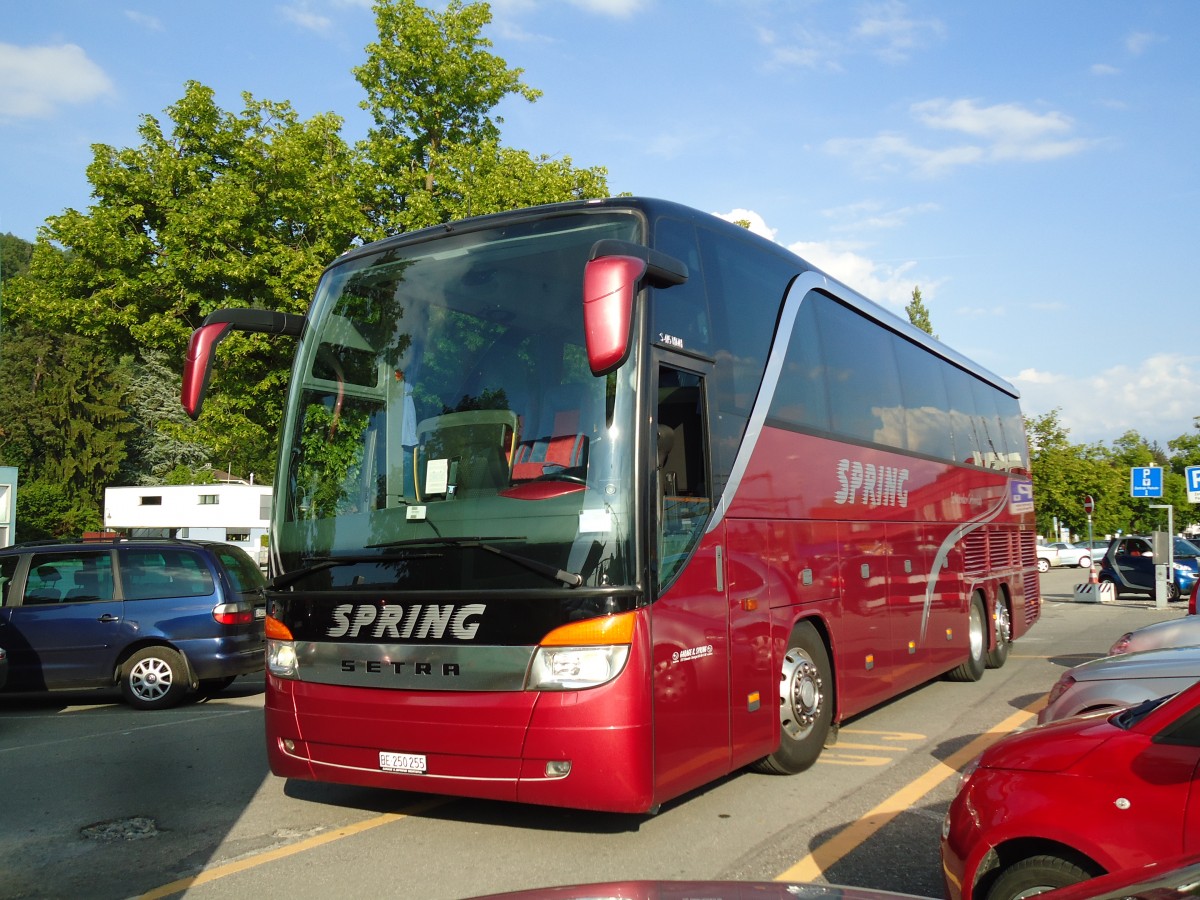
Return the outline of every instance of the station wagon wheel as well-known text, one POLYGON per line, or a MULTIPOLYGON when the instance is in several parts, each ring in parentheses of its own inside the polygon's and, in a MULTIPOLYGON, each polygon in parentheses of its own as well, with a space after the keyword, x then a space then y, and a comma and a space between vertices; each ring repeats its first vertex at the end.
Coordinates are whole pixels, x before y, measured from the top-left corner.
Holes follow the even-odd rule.
POLYGON ((819 635, 811 625, 802 622, 795 627, 783 660, 780 678, 779 709, 781 729, 779 749, 756 765, 756 770, 772 774, 794 774, 809 768, 818 758, 825 744, 832 719, 833 684, 829 656, 819 635))
POLYGON ((147 710, 168 708, 179 703, 188 689, 188 677, 183 657, 176 651, 168 647, 154 646, 143 648, 134 653, 120 669, 121 689, 126 702, 134 708, 147 710))

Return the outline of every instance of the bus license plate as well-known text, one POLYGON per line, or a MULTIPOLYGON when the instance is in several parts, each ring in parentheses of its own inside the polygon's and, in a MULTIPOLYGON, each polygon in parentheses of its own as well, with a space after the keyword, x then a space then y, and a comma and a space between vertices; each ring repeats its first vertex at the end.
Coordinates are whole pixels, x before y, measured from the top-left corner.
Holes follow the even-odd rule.
POLYGON ((425 755, 386 752, 381 751, 379 755, 381 769, 385 771, 418 774, 425 774, 427 770, 426 759, 425 755))

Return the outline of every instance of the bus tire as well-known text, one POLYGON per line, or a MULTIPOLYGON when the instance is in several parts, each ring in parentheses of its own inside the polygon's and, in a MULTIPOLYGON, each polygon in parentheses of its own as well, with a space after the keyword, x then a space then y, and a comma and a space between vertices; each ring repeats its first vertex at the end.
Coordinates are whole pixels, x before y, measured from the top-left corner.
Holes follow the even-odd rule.
POLYGON ((770 774, 796 774, 812 766, 820 755, 828 737, 832 719, 833 686, 832 673, 828 652, 819 634, 809 623, 800 622, 793 630, 781 668, 779 701, 780 719, 780 743, 776 751, 757 764, 757 770, 770 774))
POLYGON ((948 681, 973 682, 980 680, 986 668, 988 634, 983 602, 979 595, 975 594, 971 599, 968 622, 968 658, 958 666, 947 673, 948 681))
POLYGON ((994 669, 1001 668, 1007 660, 1012 641, 1011 615, 1005 597, 1001 596, 997 600, 993 616, 993 630, 995 647, 987 653, 986 667, 994 669))

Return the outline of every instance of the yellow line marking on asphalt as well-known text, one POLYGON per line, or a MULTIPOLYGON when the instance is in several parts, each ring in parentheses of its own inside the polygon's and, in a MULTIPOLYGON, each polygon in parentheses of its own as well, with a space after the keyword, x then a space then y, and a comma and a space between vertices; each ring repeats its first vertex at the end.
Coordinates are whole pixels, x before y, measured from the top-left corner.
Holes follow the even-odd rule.
POLYGON ((448 798, 439 797, 434 799, 417 803, 400 812, 386 813, 291 844, 231 862, 161 886, 140 895, 139 900, 157 900, 181 893, 191 888, 212 882, 224 877, 300 853, 398 821, 413 815, 419 814, 450 802, 448 798))
POLYGON ((1013 714, 951 755, 893 794, 861 818, 847 826, 794 865, 775 877, 774 881, 811 882, 821 878, 824 871, 834 865, 943 782, 953 775, 996 740, 1029 721, 1044 704, 1044 697, 1040 697, 1037 701, 1013 714))
POLYGON ((890 731, 883 731, 853 728, 844 728, 840 730, 840 735, 867 735, 880 737, 885 740, 898 741, 918 741, 926 739, 926 735, 918 733, 890 731))

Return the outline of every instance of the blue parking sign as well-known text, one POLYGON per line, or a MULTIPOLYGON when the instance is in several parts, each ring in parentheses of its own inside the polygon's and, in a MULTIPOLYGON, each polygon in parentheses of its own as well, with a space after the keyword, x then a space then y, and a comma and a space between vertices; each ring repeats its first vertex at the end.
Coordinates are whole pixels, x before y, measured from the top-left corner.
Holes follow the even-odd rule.
POLYGON ((1131 467, 1131 496, 1137 498, 1161 498, 1163 494, 1163 471, 1161 467, 1131 467))
POLYGON ((1187 489, 1187 495, 1188 502, 1195 503, 1200 503, 1200 466, 1190 466, 1185 468, 1185 474, 1187 489))

